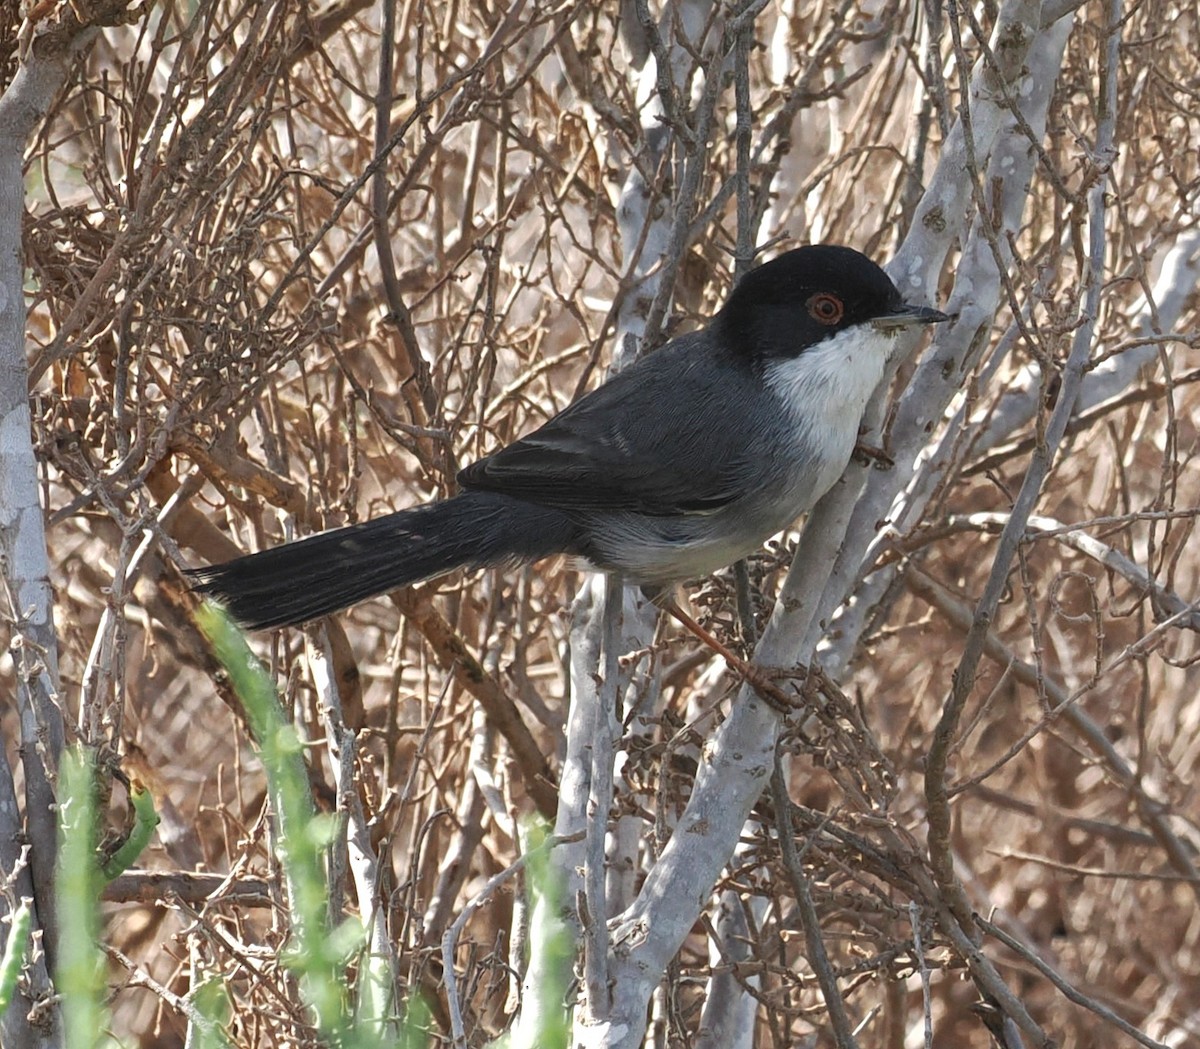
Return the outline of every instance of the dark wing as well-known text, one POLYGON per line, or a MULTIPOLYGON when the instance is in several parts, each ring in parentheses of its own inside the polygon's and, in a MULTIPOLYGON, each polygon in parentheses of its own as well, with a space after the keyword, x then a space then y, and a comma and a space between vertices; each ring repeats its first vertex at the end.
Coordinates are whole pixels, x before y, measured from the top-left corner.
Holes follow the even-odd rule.
POLYGON ((459 481, 465 488, 495 491, 560 509, 634 511, 656 515, 697 514, 713 511, 745 495, 743 466, 753 452, 740 437, 745 431, 729 415, 744 408, 754 381, 743 365, 711 349, 706 332, 676 341, 625 370, 576 402, 534 432, 460 471, 459 481))

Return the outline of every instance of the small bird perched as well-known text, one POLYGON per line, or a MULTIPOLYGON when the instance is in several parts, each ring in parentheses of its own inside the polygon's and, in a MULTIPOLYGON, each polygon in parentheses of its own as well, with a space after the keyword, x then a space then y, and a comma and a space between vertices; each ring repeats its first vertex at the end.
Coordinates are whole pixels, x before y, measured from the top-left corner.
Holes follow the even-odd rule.
POLYGON ((896 334, 905 328, 949 319, 936 309, 907 303, 882 269, 852 248, 816 244, 791 250, 747 273, 706 328, 678 337, 586 394, 537 430, 459 472, 460 495, 193 571, 197 590, 218 600, 244 627, 267 628, 300 623, 344 608, 363 599, 458 569, 525 564, 556 554, 576 555, 653 593, 742 559, 809 509, 839 479, 854 450, 865 406, 882 377, 896 334))

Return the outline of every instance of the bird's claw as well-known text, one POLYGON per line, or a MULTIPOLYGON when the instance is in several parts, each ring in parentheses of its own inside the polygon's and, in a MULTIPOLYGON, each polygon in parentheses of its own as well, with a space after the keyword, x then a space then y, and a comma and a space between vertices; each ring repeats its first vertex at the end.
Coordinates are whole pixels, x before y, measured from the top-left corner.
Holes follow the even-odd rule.
POLYGON ((891 469, 895 465, 894 461, 884 448, 859 441, 855 446, 853 453, 854 460, 865 466, 875 465, 881 468, 891 469))

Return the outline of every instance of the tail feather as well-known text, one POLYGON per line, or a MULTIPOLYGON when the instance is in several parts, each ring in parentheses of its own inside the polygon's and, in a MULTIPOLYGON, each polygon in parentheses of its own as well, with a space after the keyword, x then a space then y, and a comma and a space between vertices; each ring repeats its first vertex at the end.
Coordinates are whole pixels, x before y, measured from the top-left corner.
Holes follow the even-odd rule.
POLYGON ((218 565, 189 570, 196 590, 219 601, 240 624, 253 630, 302 623, 339 610, 372 596, 441 575, 460 567, 478 568, 492 565, 528 563, 572 548, 576 528, 563 513, 491 492, 466 492, 456 497, 310 537, 218 565))

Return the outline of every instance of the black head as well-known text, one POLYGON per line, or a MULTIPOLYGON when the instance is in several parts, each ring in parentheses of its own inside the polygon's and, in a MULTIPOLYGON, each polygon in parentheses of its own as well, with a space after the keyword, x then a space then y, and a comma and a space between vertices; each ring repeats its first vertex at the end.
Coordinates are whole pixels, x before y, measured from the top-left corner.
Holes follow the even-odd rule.
POLYGON ((866 256, 846 246, 812 245, 791 250, 745 274, 714 321, 728 346, 736 353, 758 359, 766 357, 794 357, 807 348, 856 325, 871 324, 880 329, 896 329, 914 324, 930 323, 949 319, 937 310, 907 304, 887 274, 866 256))

